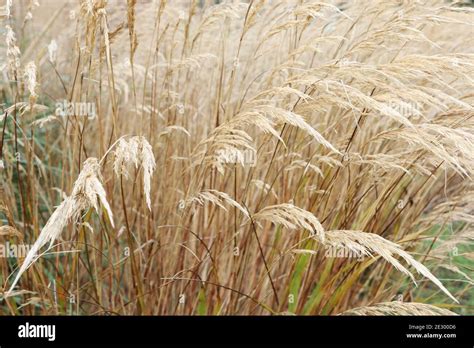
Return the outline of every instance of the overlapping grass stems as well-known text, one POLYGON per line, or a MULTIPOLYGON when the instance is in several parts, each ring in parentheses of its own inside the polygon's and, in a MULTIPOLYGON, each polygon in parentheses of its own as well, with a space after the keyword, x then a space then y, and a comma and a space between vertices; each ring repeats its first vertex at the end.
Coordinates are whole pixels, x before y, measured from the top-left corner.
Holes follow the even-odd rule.
POLYGON ((214 5, 212 1, 112 1, 98 0, 25 2, 7 2, 3 10, 1 150, 0 239, 4 242, 34 244, 27 257, 1 258, 2 314, 418 314, 473 313, 472 247, 474 214, 474 99, 473 10, 457 1, 298 1, 229 1, 214 5), (58 102, 94 104, 95 118, 76 114, 62 116, 54 111, 58 102))

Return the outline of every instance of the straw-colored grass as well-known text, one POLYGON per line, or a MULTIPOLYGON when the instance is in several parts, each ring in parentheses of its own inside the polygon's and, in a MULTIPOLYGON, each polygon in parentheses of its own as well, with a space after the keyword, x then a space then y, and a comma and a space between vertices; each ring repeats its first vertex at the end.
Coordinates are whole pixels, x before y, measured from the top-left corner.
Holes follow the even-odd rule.
POLYGON ((399 302, 393 301, 395 302, 389 302, 376 304, 372 306, 367 307, 355 308, 345 312, 341 315, 377 315, 381 316, 394 315, 419 315, 423 316, 444 315, 456 315, 456 314, 448 310, 441 308, 436 307, 428 304, 418 303, 405 303, 399 302))
POLYGON ((410 0, 404 1, 285 0, 265 1, 134 1, 130 0, 30 1, 7 2, 0 10, 3 29, 0 47, 2 74, 0 132, 0 243, 32 245, 27 254, 0 258, 1 314, 261 314, 438 315, 473 313, 474 133, 474 11, 466 2, 410 0))

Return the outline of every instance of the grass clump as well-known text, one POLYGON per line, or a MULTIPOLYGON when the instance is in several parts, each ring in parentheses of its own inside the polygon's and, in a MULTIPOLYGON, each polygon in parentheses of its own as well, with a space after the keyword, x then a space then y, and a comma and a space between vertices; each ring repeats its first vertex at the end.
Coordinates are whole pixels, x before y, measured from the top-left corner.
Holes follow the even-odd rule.
POLYGON ((0 314, 246 314, 472 314, 472 249, 474 213, 474 92, 473 12, 466 2, 428 1, 221 1, 157 1, 153 2, 89 0, 56 2, 10 1, 1 9, 3 27, 0 53, 4 58, 1 83, 0 194, 0 242, 32 245, 27 254, 0 258, 2 296, 0 314))

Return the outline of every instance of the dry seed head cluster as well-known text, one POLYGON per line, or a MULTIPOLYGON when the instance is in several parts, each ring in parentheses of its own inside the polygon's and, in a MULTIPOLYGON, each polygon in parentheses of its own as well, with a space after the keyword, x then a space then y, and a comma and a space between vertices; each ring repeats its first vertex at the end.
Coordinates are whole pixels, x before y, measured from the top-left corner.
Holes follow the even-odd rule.
POLYGON ((151 197, 150 193, 151 189, 151 178, 156 167, 156 161, 151 146, 145 138, 141 136, 138 136, 127 139, 120 139, 115 149, 114 169, 117 176, 124 175, 128 177, 127 165, 133 164, 137 170, 140 166, 143 171, 143 183, 147 206, 151 211, 151 197))
POLYGON ((102 183, 99 161, 95 158, 88 158, 84 163, 83 168, 74 184, 71 195, 65 198, 52 214, 47 222, 41 231, 39 236, 29 251, 18 272, 11 286, 10 291, 12 291, 21 276, 33 263, 39 257, 38 252, 49 242, 48 250, 52 248, 54 243, 59 237, 64 228, 70 223, 78 220, 83 212, 90 208, 94 208, 99 215, 103 214, 100 208, 99 202, 106 212, 112 227, 114 226, 113 219, 113 215, 109 204, 106 198, 106 193, 102 183))

